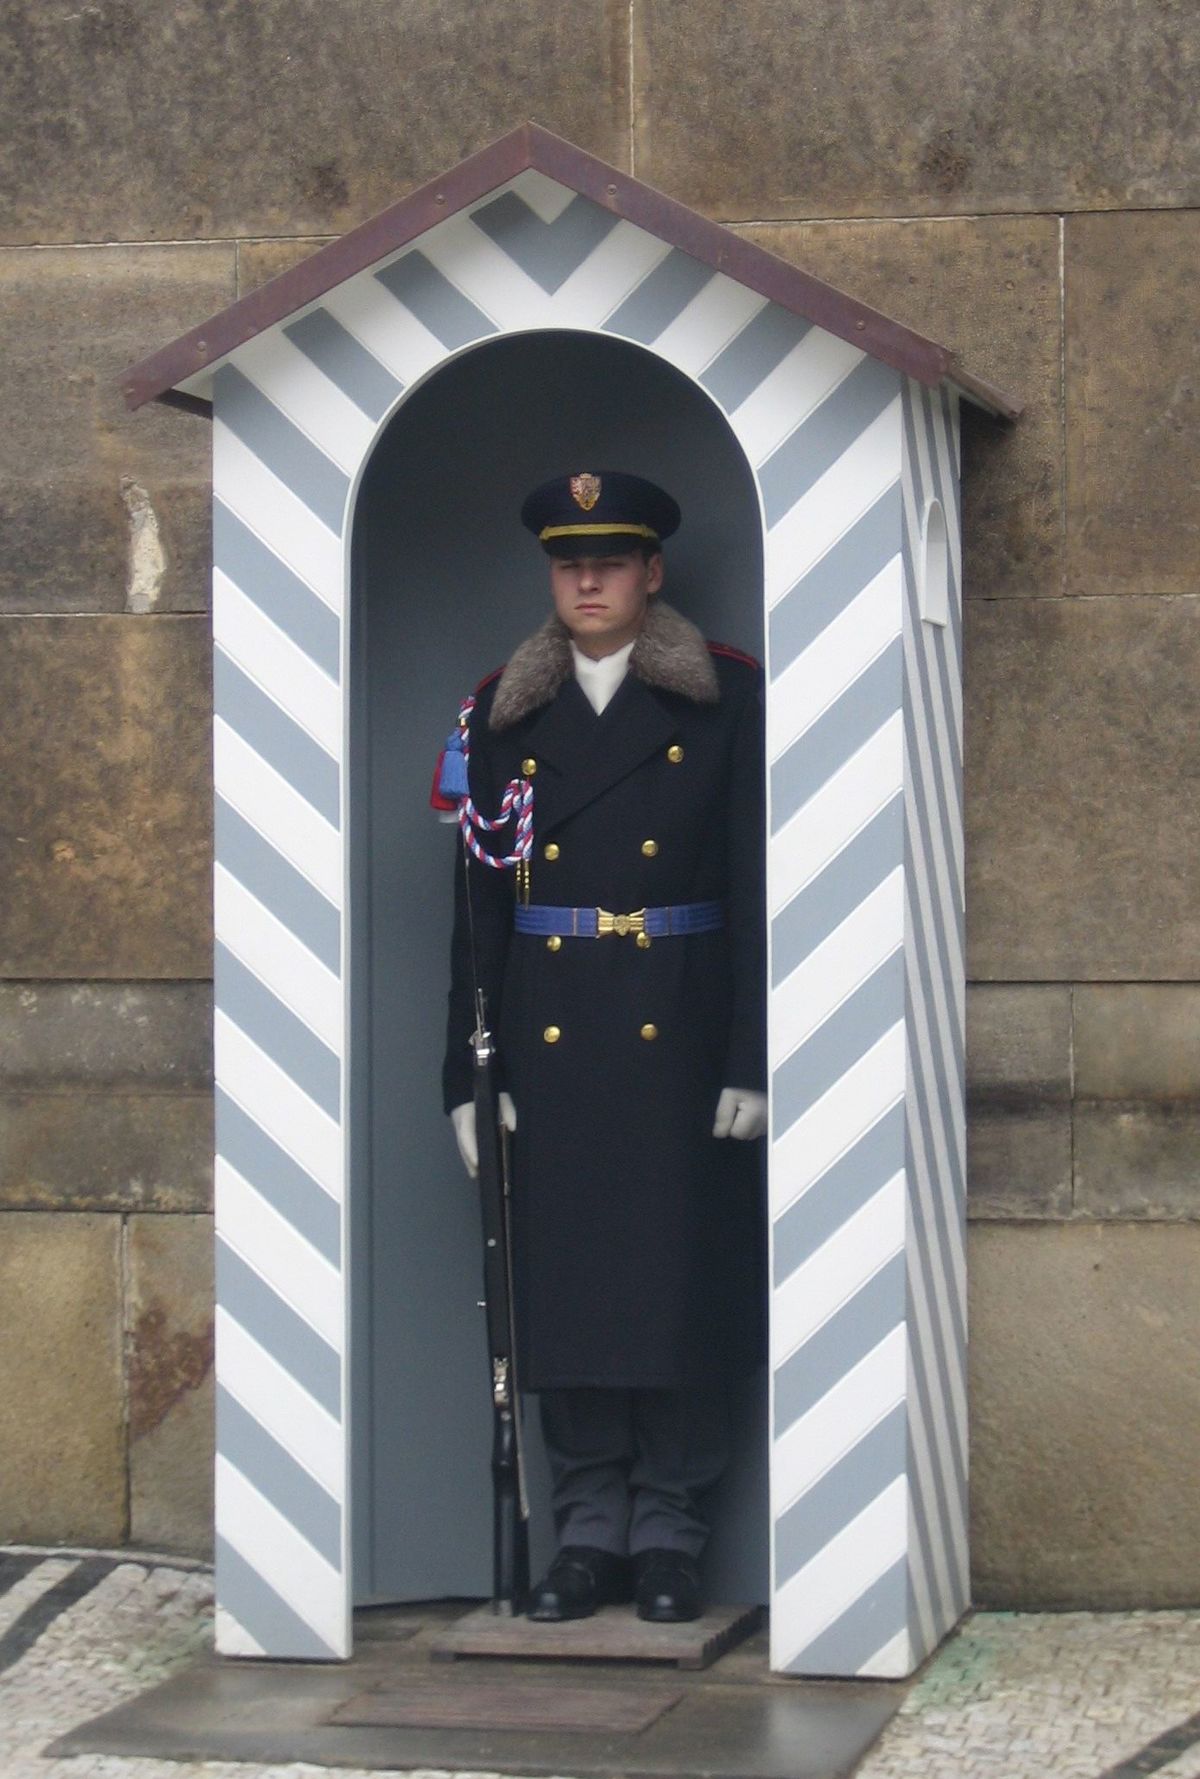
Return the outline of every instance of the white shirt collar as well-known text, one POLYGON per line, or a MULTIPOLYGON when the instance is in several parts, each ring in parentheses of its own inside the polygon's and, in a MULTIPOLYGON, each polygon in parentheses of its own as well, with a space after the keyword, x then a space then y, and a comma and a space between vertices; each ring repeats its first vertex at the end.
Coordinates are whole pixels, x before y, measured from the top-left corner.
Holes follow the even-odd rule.
POLYGON ((603 712, 625 676, 635 639, 612 654, 595 660, 583 653, 572 640, 571 647, 574 663, 575 677, 597 714, 603 712))

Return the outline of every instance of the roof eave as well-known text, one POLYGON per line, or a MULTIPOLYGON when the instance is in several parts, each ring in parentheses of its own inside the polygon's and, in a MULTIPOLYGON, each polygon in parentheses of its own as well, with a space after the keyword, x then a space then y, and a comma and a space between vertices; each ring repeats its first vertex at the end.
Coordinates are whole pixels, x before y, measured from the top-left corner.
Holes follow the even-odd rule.
POLYGON ((439 222, 533 165, 528 142, 529 125, 524 125, 463 162, 443 178, 429 182, 346 234, 322 247, 132 367, 121 380, 127 407, 135 409, 165 394, 286 317, 298 312, 362 269, 389 256, 439 222))
POLYGON ((1024 403, 985 380, 974 376, 958 363, 957 357, 953 355, 945 379, 960 391, 971 404, 996 417, 1009 421, 1015 421, 1024 410, 1024 403))
MULTIPOLYGON (((152 400, 163 400, 250 339, 316 301, 353 275, 387 258, 434 226, 532 167, 729 276, 929 386, 949 378, 971 401, 1009 420, 1021 412, 1021 403, 959 367, 953 352, 580 149, 530 121, 303 260, 129 369, 121 381, 126 404, 133 410, 152 400)), ((192 392, 186 403, 209 405, 192 392)))

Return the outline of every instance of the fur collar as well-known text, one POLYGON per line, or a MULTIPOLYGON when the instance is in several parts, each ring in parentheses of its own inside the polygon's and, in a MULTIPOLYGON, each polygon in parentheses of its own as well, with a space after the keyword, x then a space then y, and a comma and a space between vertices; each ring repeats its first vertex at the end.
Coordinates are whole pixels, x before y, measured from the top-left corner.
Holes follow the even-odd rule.
MULTIPOLYGON (((696 703, 717 703, 720 694, 716 672, 702 633, 671 606, 655 598, 648 607, 646 617, 630 655, 630 671, 647 685, 689 698, 696 703)), ((544 625, 517 648, 500 677, 489 717, 489 728, 496 732, 511 727, 534 710, 550 701, 573 671, 569 631, 554 614, 544 625)))

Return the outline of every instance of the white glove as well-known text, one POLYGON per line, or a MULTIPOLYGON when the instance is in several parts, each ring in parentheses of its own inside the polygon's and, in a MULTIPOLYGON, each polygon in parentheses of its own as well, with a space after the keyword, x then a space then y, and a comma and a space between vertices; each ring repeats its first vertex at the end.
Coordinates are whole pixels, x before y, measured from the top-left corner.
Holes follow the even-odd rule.
MULTIPOLYGON (((478 1151, 474 1102, 467 1102, 452 1109, 450 1116, 461 1157, 469 1177, 474 1178, 478 1175, 478 1151)), ((498 1097, 501 1122, 510 1133, 515 1131, 517 1122, 515 1107, 509 1093, 501 1092, 498 1097)))
POLYGON ((759 1091, 726 1086, 721 1092, 718 1102, 712 1135, 716 1138, 754 1139, 763 1135, 767 1128, 767 1095, 759 1091))

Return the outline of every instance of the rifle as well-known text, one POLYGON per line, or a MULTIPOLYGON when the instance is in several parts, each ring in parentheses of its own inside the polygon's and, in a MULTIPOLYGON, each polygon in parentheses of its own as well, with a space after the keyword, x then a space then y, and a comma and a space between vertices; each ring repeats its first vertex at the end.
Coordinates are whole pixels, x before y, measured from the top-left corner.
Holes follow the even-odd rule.
POLYGON ((512 1287, 512 1260, 507 1130, 502 1126, 495 1077, 495 1044, 487 1027, 485 996, 476 985, 476 1028, 470 1040, 474 1059, 473 1089, 484 1250, 484 1285, 493 1408, 493 1440, 491 1466, 493 1485, 493 1612, 509 1617, 518 1612, 529 1590, 528 1509, 518 1405, 512 1287))

